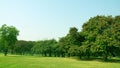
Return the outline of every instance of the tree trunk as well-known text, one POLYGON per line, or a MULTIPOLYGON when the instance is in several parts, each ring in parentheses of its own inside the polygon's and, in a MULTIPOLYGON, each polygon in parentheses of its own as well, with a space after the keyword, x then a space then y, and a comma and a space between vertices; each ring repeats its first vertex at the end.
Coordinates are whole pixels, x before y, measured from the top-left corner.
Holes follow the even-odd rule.
POLYGON ((82 59, 82 54, 79 54, 79 58, 82 59))
POLYGON ((71 54, 67 53, 67 57, 70 57, 70 55, 71 54))
POLYGON ((105 60, 103 61, 106 61, 108 60, 108 55, 106 50, 104 53, 103 59, 105 60))
POLYGON ((5 51, 4 56, 7 56, 7 52, 6 53, 5 51))
POLYGON ((4 56, 7 56, 8 50, 9 49, 5 49, 4 52, 4 56))
POLYGON ((51 54, 51 50, 49 53, 49 57, 53 56, 51 54))
POLYGON ((47 53, 45 51, 44 54, 45 58, 47 55, 47 53))
POLYGON ((54 57, 56 57, 57 56, 55 51, 54 53, 54 57))

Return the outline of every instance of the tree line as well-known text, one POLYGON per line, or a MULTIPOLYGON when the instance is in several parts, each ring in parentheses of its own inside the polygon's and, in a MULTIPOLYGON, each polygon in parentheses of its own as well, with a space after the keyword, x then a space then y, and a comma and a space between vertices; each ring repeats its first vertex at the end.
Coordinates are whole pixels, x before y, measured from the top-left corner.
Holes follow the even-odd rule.
POLYGON ((33 41, 18 40, 18 42, 16 37, 18 36, 19 32, 15 27, 11 26, 3 25, 0 29, 0 51, 4 53, 6 56, 7 52, 14 54, 18 54, 22 55, 26 54, 35 55, 46 56, 53 57, 51 56, 58 57, 66 57, 77 56, 81 59, 85 59, 83 58, 89 59, 93 57, 103 57, 103 61, 104 59, 105 61, 110 57, 120 57, 120 16, 114 16, 116 17, 108 16, 103 16, 97 15, 99 16, 92 17, 86 22, 83 24, 82 29, 81 31, 77 31, 79 30, 75 27, 71 27, 66 35, 66 36, 60 38, 59 41, 57 41, 54 39, 47 40, 33 41))

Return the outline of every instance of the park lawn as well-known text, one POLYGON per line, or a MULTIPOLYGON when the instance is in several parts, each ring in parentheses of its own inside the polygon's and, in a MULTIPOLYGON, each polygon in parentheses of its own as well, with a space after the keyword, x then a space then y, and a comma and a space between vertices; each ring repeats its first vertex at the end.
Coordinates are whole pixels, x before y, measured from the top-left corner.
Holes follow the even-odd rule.
POLYGON ((30 56, 26 56, 12 55, 4 56, 0 54, 0 68, 120 68, 120 63, 114 62, 101 62, 96 60, 88 61, 84 61, 71 58, 67 58, 51 57, 42 57, 30 56))

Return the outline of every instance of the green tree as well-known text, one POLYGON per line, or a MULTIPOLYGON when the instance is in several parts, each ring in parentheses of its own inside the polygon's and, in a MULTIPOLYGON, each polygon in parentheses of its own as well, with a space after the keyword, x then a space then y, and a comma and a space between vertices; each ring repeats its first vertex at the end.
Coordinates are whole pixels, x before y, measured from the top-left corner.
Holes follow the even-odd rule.
POLYGON ((1 26, 3 27, 0 28, 0 40, 2 43, 3 49, 2 49, 4 53, 5 57, 7 55, 9 48, 11 51, 12 53, 12 51, 14 47, 13 47, 17 40, 17 36, 19 35, 19 31, 13 26, 8 26, 5 24, 1 26))
POLYGON ((78 32, 78 29, 75 27, 71 27, 68 34, 64 37, 60 38, 58 44, 59 42, 59 49, 61 52, 62 56, 67 56, 65 55, 69 56, 73 56, 80 55, 79 48, 80 45, 81 47, 83 40, 84 42, 84 37, 81 32, 78 32))
POLYGON ((18 54, 22 55, 27 54, 31 54, 31 49, 34 45, 34 41, 27 41, 23 40, 19 40, 15 43, 14 47, 14 51, 13 49, 14 53, 14 54, 18 54))
POLYGON ((59 54, 63 57, 65 57, 65 55, 69 56, 68 51, 69 47, 70 47, 68 42, 68 38, 67 37, 63 37, 59 39, 58 45, 58 49, 57 49, 59 53, 57 54, 59 54))
POLYGON ((41 55, 42 53, 42 56, 47 56, 48 54, 51 58, 52 54, 55 54, 55 49, 54 51, 55 46, 57 43, 57 41, 53 39, 49 40, 43 40, 35 42, 35 45, 31 48, 33 49, 31 49, 34 54, 38 54, 41 55))
POLYGON ((94 52, 99 53, 97 52, 102 53, 104 61, 105 59, 105 62, 108 58, 108 56, 113 55, 114 55, 116 47, 117 49, 118 47, 117 51, 118 49, 119 51, 119 40, 120 42, 119 38, 120 30, 119 32, 120 26, 119 27, 120 23, 120 16, 113 17, 111 16, 96 16, 94 17, 89 19, 89 21, 84 24, 83 27, 82 31, 85 36, 85 43, 87 40, 87 44, 85 45, 90 46, 90 50, 89 48, 90 51, 96 53, 94 52), (114 47, 115 49, 114 49, 111 48, 114 47))

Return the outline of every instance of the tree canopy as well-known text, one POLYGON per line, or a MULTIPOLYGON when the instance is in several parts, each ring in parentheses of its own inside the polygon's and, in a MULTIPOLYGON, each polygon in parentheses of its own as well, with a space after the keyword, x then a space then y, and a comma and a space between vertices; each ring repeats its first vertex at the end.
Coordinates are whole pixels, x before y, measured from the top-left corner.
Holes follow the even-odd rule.
POLYGON ((12 53, 12 49, 15 47, 12 46, 16 43, 17 39, 18 34, 19 36, 19 31, 13 26, 8 26, 6 24, 2 25, 2 27, 0 29, 0 38, 2 49, 6 57, 8 50, 8 48, 9 50, 10 48, 12 53))

